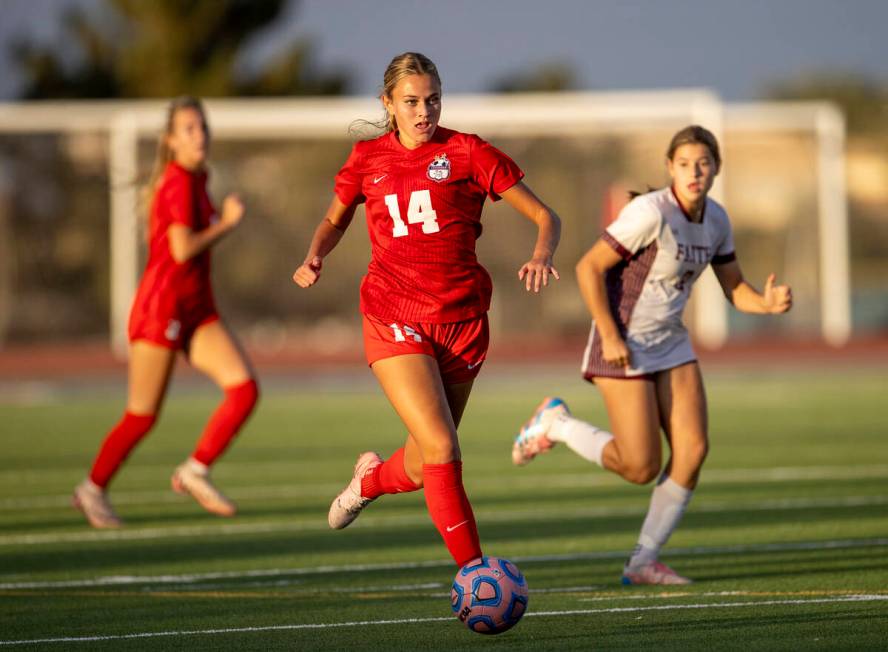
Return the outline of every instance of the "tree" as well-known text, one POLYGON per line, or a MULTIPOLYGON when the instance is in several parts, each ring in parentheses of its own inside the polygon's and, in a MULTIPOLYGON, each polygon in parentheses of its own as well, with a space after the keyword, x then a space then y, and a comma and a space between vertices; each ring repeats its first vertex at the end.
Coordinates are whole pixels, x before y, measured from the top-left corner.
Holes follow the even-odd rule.
POLYGON ((29 99, 62 98, 123 98, 169 97, 185 93, 200 96, 319 95, 342 93, 347 83, 347 75, 339 69, 325 75, 315 72, 310 65, 311 43, 303 39, 290 43, 259 71, 246 71, 242 58, 252 39, 274 24, 287 6, 286 0, 106 0, 98 12, 89 15, 79 9, 71 10, 64 15, 64 37, 57 46, 43 47, 20 41, 13 46, 13 55, 27 78, 22 96, 29 99))
POLYGON ((552 62, 543 64, 529 71, 523 71, 507 75, 499 79, 493 86, 493 91, 506 93, 517 92, 550 92, 571 90, 576 87, 575 73, 572 67, 566 63, 552 62))
POLYGON ((884 132, 888 123, 888 88, 862 76, 851 74, 827 73, 817 73, 770 84, 765 90, 765 94, 768 99, 790 100, 830 100, 840 106, 846 116, 849 132, 854 133, 884 132))

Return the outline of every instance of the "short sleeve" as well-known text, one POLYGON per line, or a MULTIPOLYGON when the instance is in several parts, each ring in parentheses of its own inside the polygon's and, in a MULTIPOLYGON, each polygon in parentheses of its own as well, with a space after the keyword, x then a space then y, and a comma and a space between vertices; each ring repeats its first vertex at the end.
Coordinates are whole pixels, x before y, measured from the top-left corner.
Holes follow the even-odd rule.
POLYGON ((363 175, 363 169, 359 147, 361 143, 356 143, 347 160, 335 178, 334 191, 336 195, 344 205, 348 206, 358 203, 363 203, 366 199, 362 191, 363 175))
POLYGON ((499 201, 501 193, 512 187, 524 177, 524 173, 512 159, 504 153, 477 136, 471 136, 471 162, 473 179, 488 195, 494 201, 499 201))
POLYGON ((716 247, 711 263, 715 265, 730 263, 736 259, 735 248, 730 220, 724 215, 721 237, 719 243, 716 247))
POLYGON ((180 224, 191 229, 195 229, 195 198, 189 178, 184 175, 175 175, 170 177, 161 194, 162 203, 159 213, 167 222, 167 227, 173 224, 180 224))
POLYGON ((615 221, 608 226, 602 237, 611 247, 625 259, 631 258, 637 252, 655 241, 659 234, 662 222, 662 217, 659 210, 647 199, 642 196, 635 199, 623 208, 615 221))

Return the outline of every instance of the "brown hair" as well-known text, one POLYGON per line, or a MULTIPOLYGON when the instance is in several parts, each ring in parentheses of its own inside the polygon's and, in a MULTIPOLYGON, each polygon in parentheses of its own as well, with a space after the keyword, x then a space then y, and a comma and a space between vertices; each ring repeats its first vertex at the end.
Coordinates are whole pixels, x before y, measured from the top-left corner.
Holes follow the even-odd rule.
POLYGON ((670 142, 666 155, 669 160, 672 160, 677 149, 681 146, 687 144, 702 144, 708 148, 717 167, 721 167, 721 158, 719 146, 716 138, 712 132, 701 126, 697 125, 691 125, 682 129, 675 134, 670 142))
MULTIPOLYGON (((415 52, 406 52, 394 57, 387 67, 383 77, 383 86, 379 98, 386 97, 392 100, 392 94, 399 81, 405 77, 412 75, 429 75, 441 86, 441 80, 436 65, 425 55, 415 52)), ((364 137, 368 126, 373 130, 388 133, 397 130, 397 124, 394 115, 389 115, 387 111, 385 115, 378 123, 365 120, 357 120, 350 125, 349 132, 358 137, 364 137)))
MULTIPOLYGON (((142 190, 142 211, 146 227, 150 219, 151 206, 160 178, 169 162, 173 160, 174 154, 168 145, 167 140, 173 131, 175 115, 181 110, 192 109, 200 114, 205 132, 209 137, 209 129, 204 108, 201 100, 195 97, 184 95, 175 98, 168 104, 164 129, 159 135, 153 167, 149 180, 142 190)), ((146 235, 150 230, 146 228, 146 235)))

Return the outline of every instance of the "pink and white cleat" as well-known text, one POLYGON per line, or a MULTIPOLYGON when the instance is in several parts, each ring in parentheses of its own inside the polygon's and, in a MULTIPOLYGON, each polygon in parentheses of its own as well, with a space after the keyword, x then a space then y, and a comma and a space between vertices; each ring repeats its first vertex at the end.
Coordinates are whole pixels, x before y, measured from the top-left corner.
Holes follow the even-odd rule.
POLYGON ((193 463, 189 460, 177 467, 174 472, 171 479, 171 487, 177 493, 183 495, 189 495, 195 499, 199 505, 209 512, 224 517, 233 517, 237 512, 237 506, 228 498, 210 481, 208 468, 198 463, 193 463))
POLYGON ((328 524, 333 529, 343 529, 356 519, 362 510, 374 500, 366 498, 361 495, 361 481, 365 475, 381 464, 384 460, 375 452, 363 452, 358 458, 354 469, 353 478, 333 501, 328 512, 328 524))
POLYGON ((521 429, 513 444, 512 455, 512 460, 515 465, 525 465, 540 453, 545 453, 557 443, 549 439, 548 434, 554 420, 561 416, 570 416, 570 411, 562 399, 555 397, 546 397, 521 429))
POLYGON ((116 514, 107 497, 106 492, 88 479, 86 479, 75 487, 72 498, 72 505, 77 509, 82 512, 91 526, 98 529, 114 529, 122 527, 123 523, 116 514))
POLYGON ((658 561, 654 561, 632 569, 628 567, 624 567, 621 583, 624 585, 684 585, 691 584, 692 580, 676 573, 673 569, 658 561))

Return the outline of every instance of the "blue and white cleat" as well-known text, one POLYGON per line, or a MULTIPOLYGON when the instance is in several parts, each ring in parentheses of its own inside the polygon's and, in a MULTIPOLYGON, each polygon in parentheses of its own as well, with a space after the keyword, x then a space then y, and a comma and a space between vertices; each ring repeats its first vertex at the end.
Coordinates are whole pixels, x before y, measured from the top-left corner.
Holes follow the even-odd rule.
POLYGON ((525 465, 540 453, 544 453, 551 449, 556 443, 547 436, 554 421, 560 417, 570 416, 570 412, 566 404, 562 399, 555 397, 546 397, 521 429, 514 442, 512 452, 512 460, 515 465, 525 465))

